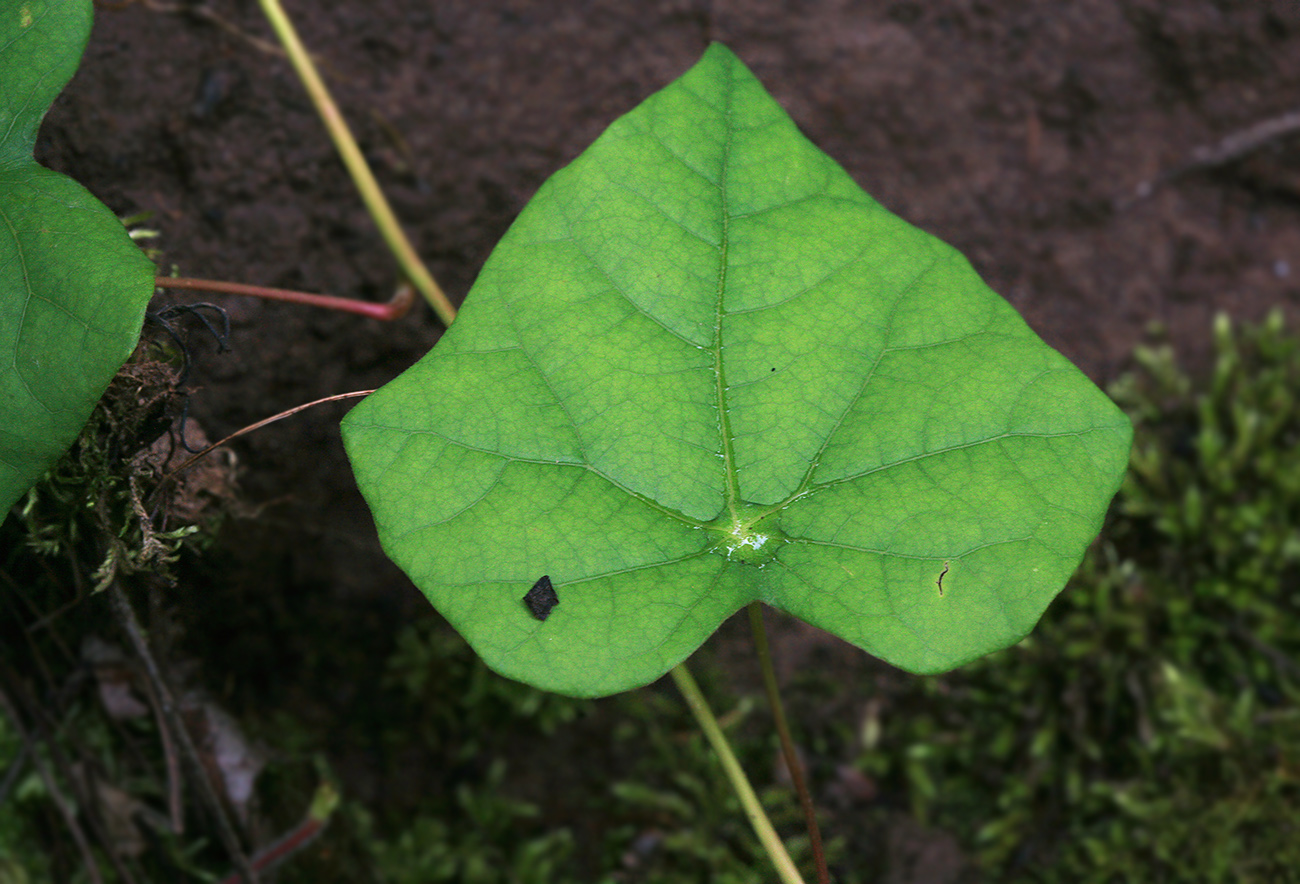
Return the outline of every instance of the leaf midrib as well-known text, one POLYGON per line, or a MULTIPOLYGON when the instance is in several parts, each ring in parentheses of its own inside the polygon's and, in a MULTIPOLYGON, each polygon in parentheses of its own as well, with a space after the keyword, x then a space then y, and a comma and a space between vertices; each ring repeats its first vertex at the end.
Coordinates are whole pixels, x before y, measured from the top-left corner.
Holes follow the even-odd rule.
POLYGON ((724 140, 719 182, 720 208, 720 226, 719 269, 715 312, 714 335, 712 345, 719 427, 726 485, 726 507, 735 523, 740 501, 738 476, 736 472, 727 397, 727 389, 722 354, 722 326, 725 315, 725 298, 727 278, 729 237, 728 174, 732 142, 732 104, 735 85, 730 66, 727 66, 728 87, 724 91, 726 104, 722 112, 724 140))

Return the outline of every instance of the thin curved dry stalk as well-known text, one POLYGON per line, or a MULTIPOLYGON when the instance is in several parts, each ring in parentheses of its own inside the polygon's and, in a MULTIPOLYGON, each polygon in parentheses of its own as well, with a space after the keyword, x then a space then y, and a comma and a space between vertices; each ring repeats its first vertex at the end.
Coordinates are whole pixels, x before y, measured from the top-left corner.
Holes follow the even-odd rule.
POLYGON ((164 483, 212 451, 239 437, 270 424, 291 416, 316 405, 353 398, 364 397, 376 391, 366 390, 334 395, 305 403, 244 427, 226 437, 199 450, 181 464, 167 473, 163 478, 164 483))
MULTIPOLYGON (((38 752, 29 751, 32 762, 46 790, 68 829, 79 851, 88 877, 93 884, 103 884, 103 880, 89 843, 69 803, 58 788, 53 777, 38 752)), ((9 719, 25 746, 30 747, 33 739, 18 715, 17 711, 4 690, 0 687, 0 707, 9 719)))
POLYGON ((199 793, 216 822, 219 837, 237 871, 247 884, 258 884, 258 878, 226 812, 208 777, 189 732, 185 727, 173 698, 149 647, 133 608, 119 584, 115 580, 107 589, 115 616, 145 667, 146 674, 156 692, 167 723, 189 765, 199 793))

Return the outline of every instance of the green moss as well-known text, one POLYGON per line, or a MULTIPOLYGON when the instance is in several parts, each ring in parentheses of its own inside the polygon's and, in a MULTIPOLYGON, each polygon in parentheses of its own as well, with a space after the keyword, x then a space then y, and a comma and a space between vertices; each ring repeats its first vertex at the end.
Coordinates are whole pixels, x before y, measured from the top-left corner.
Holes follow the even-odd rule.
POLYGON ((1197 381, 1180 368, 1168 346, 1140 349, 1136 369, 1111 391, 1136 422, 1132 467, 1102 537, 1068 591, 1054 604, 1034 634, 1019 645, 946 676, 919 680, 890 698, 880 742, 860 757, 861 766, 909 793, 915 814, 960 834, 990 880, 1071 881, 1279 882, 1300 880, 1300 664, 1300 407, 1300 342, 1275 314, 1260 326, 1235 330, 1222 316, 1215 323, 1216 360, 1210 377, 1197 381))

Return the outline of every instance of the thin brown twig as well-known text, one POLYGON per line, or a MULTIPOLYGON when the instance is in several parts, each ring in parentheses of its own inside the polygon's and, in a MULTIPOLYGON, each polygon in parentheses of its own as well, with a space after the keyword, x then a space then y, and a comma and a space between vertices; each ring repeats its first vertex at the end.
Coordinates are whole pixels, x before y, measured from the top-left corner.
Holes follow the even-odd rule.
POLYGON ((174 742, 164 717, 161 700, 150 679, 144 679, 149 700, 154 713, 163 748, 168 780, 168 807, 172 834, 179 836, 184 833, 184 818, 182 798, 182 784, 174 742))
MULTIPOLYGON (((85 752, 81 751, 80 771, 71 761, 56 737, 63 728, 63 723, 57 720, 32 696, 30 688, 6 665, 3 670, 10 689, 19 695, 20 702, 25 703, 31 713, 32 727, 36 736, 46 747, 56 770, 67 784, 73 795, 74 805, 88 824, 92 834, 103 850, 122 884, 136 884, 135 879, 123 860, 103 821, 95 794, 92 769, 84 763, 85 752)), ((81 678, 76 674, 56 695, 55 707, 61 708, 64 702, 62 698, 73 690, 81 678)))
POLYGON ((4 804, 11 790, 16 786, 21 775, 26 766, 30 752, 30 746, 24 742, 5 770, 5 774, 0 780, 0 805, 4 804))
POLYGON ((94 769, 80 761, 80 768, 75 770, 59 750, 52 737, 47 736, 47 742, 66 779, 74 785, 74 792, 90 827, 122 884, 137 884, 136 879, 121 856, 117 842, 109 833, 103 819, 97 793, 94 769))
POLYGON ((1229 626, 1230 634, 1242 639, 1268 658, 1277 668, 1286 672, 1294 678, 1300 678, 1300 664, 1282 651, 1271 644, 1261 639, 1252 631, 1239 624, 1234 623, 1229 626))
POLYGON ((1214 144, 1197 148, 1192 153, 1191 159, 1184 169, 1206 168, 1223 165, 1244 156, 1271 141, 1300 130, 1300 108, 1262 121, 1224 137, 1214 144))
MULTIPOLYGON (((76 844, 89 878, 93 884, 103 884, 103 880, 89 843, 68 802, 59 790, 52 776, 39 752, 29 751, 31 760, 47 792, 64 821, 76 844)), ((24 726, 6 692, 0 687, 0 710, 4 711, 24 744, 30 746, 33 738, 24 726)))
POLYGON ((291 416, 316 405, 353 398, 363 397, 372 394, 375 390, 367 390, 335 395, 305 403, 242 428, 222 439, 198 451, 180 465, 169 472, 163 478, 164 483, 212 451, 243 435, 254 431, 272 423, 291 416))
MULTIPOLYGON (((52 612, 42 616, 42 612, 6 571, 0 570, 0 579, 14 591, 3 596, 9 601, 14 598, 20 599, 30 614, 35 620, 24 628, 28 643, 34 647, 31 635, 37 630, 52 626, 52 620, 82 600, 77 598, 52 612)), ((76 658, 56 630, 50 628, 50 636, 67 661, 75 664, 76 658)), ((38 656, 37 662, 42 667, 48 683, 52 683, 52 677, 44 667, 43 658, 38 656)), ((48 569, 48 563, 42 561, 42 565, 48 569)), ((21 614, 15 611, 16 616, 21 619, 21 614)))
POLYGON ((258 878, 213 787, 188 731, 185 727, 170 691, 150 650, 133 608, 119 584, 115 580, 107 589, 116 618, 128 637, 137 655, 144 664, 147 675, 157 693, 168 724, 190 766, 199 794, 215 819, 219 836, 236 869, 247 884, 257 884, 258 878))
POLYGON ((1175 179, 1194 172, 1226 165, 1252 153, 1271 141, 1300 131, 1300 110, 1293 110, 1257 123, 1232 133, 1212 144, 1195 148, 1187 161, 1139 183, 1131 196, 1118 202, 1117 208, 1123 210, 1151 196, 1160 187, 1175 179))
MULTIPOLYGON (((29 685, 5 663, 0 662, 0 675, 30 714, 35 739, 45 744, 56 773, 60 775, 72 793, 74 810, 78 809, 94 838, 103 850, 122 884, 137 884, 119 852, 104 823, 85 761, 89 753, 73 739, 83 773, 71 762, 58 739, 68 719, 59 720, 35 698, 29 685)), ((60 687, 56 687, 53 675, 30 631, 25 630, 24 635, 32 656, 45 681, 45 691, 52 696, 54 709, 61 713, 68 698, 85 678, 85 671, 79 668, 60 687)), ((57 633, 51 633, 57 639, 57 633)))

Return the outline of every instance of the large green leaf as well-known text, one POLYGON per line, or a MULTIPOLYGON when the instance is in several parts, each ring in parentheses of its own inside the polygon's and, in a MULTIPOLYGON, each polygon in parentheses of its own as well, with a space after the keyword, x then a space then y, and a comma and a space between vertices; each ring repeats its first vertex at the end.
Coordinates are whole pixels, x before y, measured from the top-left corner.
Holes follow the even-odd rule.
POLYGON ((1009 305, 986 287, 959 253, 887 212, 806 139, 731 51, 715 44, 688 73, 612 125, 584 154, 544 184, 491 255, 453 328, 427 357, 353 410, 344 423, 345 443, 387 551, 494 670, 569 695, 603 695, 649 682, 685 658, 730 614, 755 599, 784 610, 915 673, 947 670, 1025 636, 1076 566, 1125 470, 1132 429, 1124 415, 1071 364, 1036 337, 1009 305), (554 581, 560 604, 543 622, 520 601, 542 574, 554 581))
POLYGON ((33 162, 32 151, 41 119, 75 70, 90 32, 91 0, 0 0, 0 518, 77 436, 103 390, 135 346, 153 286, 154 269, 110 211, 78 184, 33 162))

